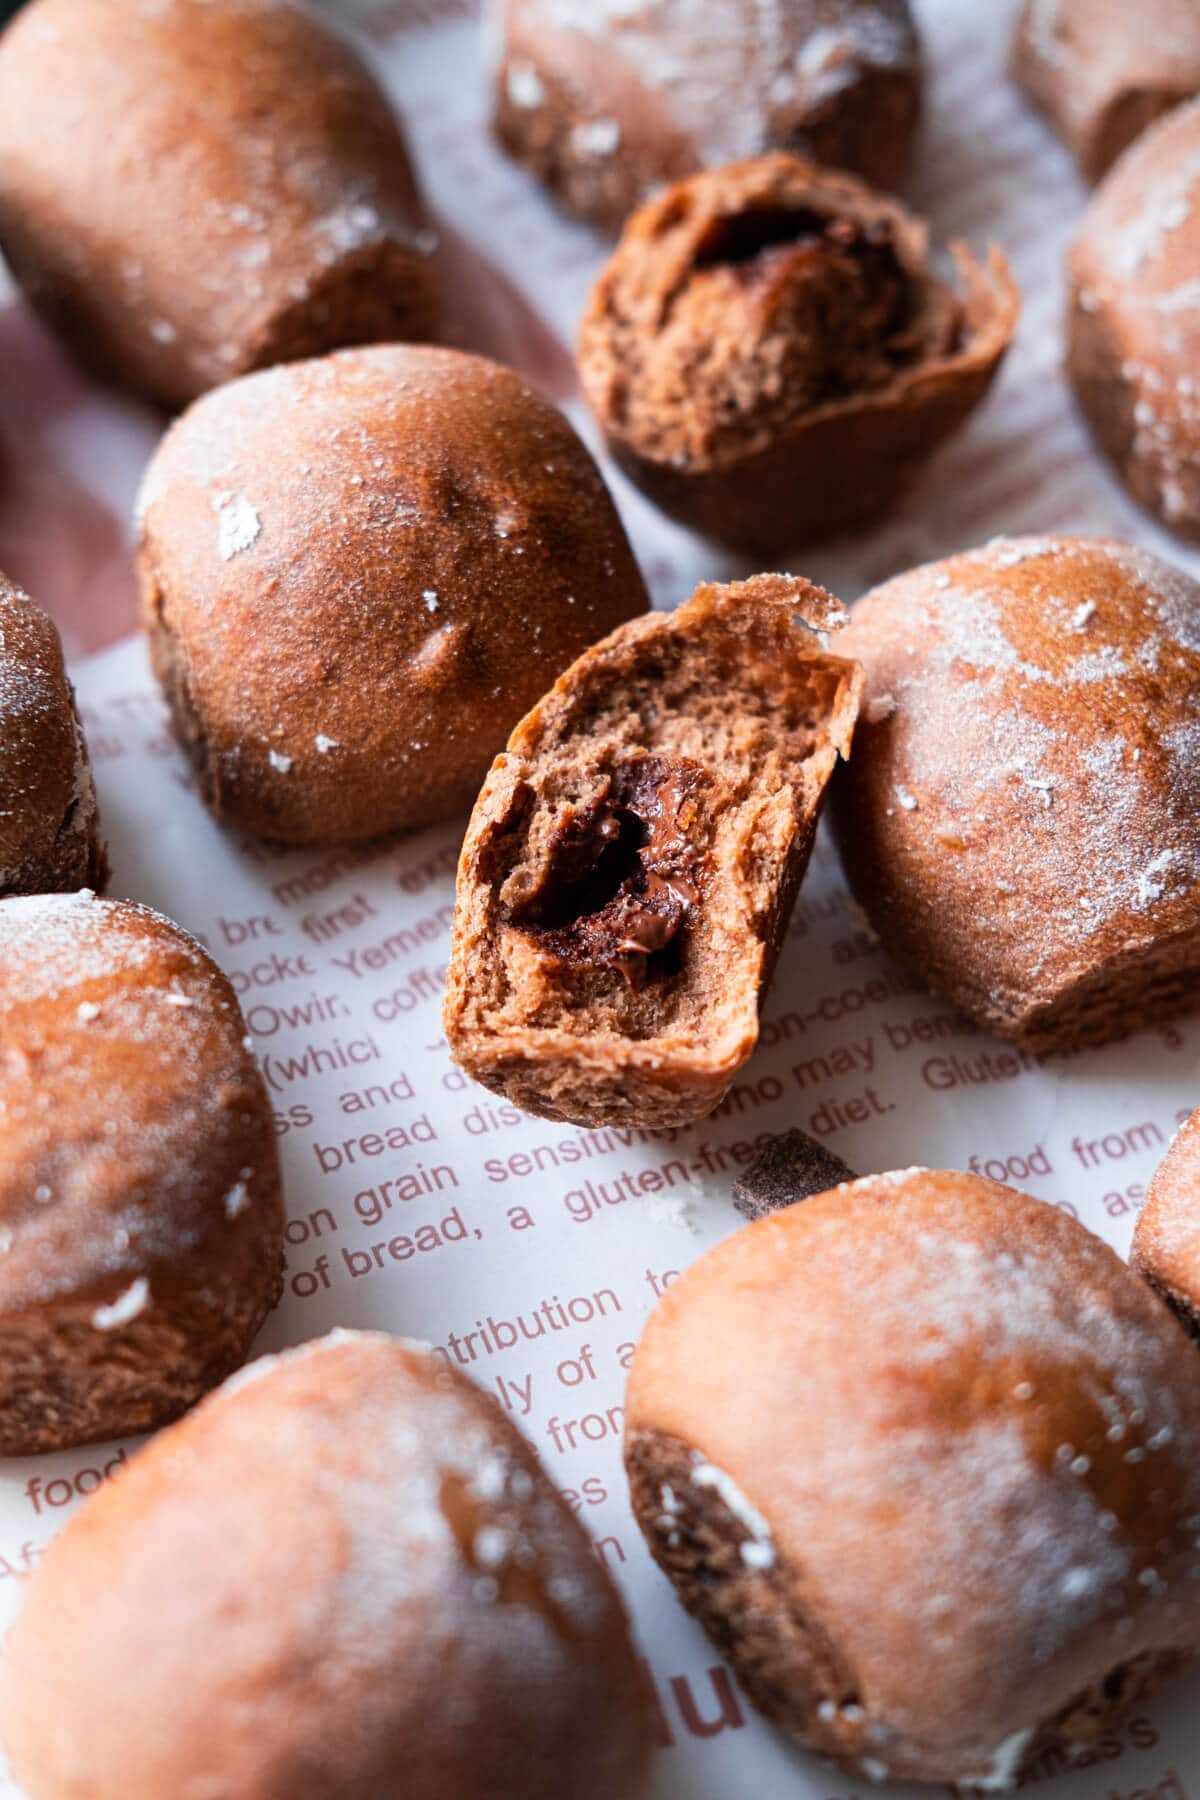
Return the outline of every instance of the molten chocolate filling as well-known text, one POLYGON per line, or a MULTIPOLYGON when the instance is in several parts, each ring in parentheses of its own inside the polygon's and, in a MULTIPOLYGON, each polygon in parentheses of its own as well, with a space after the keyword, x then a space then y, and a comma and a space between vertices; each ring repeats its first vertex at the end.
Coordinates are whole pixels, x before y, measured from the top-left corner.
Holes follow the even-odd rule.
POLYGON ((693 343, 709 343, 700 371, 690 368, 686 391, 692 393, 702 373, 708 411, 725 426, 778 413, 790 417, 821 404, 885 386, 921 349, 913 334, 915 293, 899 255, 891 222, 884 219, 862 221, 801 207, 762 206, 720 216, 709 222, 693 252, 690 277, 678 306, 688 318, 693 343))
POLYGON ((548 870, 537 895, 529 899, 517 924, 554 956, 567 963, 618 969, 633 989, 643 985, 652 964, 675 941, 702 888, 706 858, 693 838, 704 771, 690 760, 647 755, 618 766, 601 792, 561 827, 550 850, 548 870))

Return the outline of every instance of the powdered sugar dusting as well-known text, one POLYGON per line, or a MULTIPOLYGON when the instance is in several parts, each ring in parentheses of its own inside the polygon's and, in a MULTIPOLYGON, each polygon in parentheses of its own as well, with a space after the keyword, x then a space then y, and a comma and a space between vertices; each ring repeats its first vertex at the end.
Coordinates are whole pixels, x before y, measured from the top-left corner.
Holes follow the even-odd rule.
POLYGON ((81 890, 75 895, 21 896, 0 907, 0 1004, 26 1003, 44 994, 61 994, 76 986, 106 980, 110 974, 136 973, 153 960, 155 950, 151 937, 109 930, 116 903, 102 900, 89 890, 81 890))
POLYGON ((255 508, 242 495, 220 495, 213 500, 218 522, 218 554, 223 561, 228 561, 255 545, 261 530, 261 521, 255 508))
POLYGON ((1200 1312, 1200 1209, 1196 1198, 1200 1183, 1200 1108, 1180 1126, 1154 1179, 1136 1231, 1135 1252, 1143 1267, 1160 1277, 1167 1286, 1179 1292, 1200 1312))
MULTIPOLYGON (((1158 1643, 1166 1621, 1200 1605, 1193 1522, 1200 1505, 1200 1391, 1179 1359, 1183 1338, 1109 1248, 1049 1206, 956 1176, 918 1171, 856 1181, 737 1233, 711 1252, 703 1276, 685 1275, 645 1341, 652 1379, 631 1397, 631 1430, 654 1429, 661 1394, 672 1438, 700 1447, 691 1479, 712 1487, 755 1541, 770 1541, 784 1569, 792 1558, 852 1646, 860 1625, 868 1642, 892 1600, 887 1567, 903 1568, 905 1619, 936 1667, 984 1669, 993 1710, 964 1756, 972 1782, 1007 1786, 1030 1740, 1025 1728, 1045 1714, 1044 1673, 1083 1653, 1101 1656, 1118 1620, 1124 1654, 1158 1643), (863 1557, 862 1546, 885 1528, 890 1560, 863 1557), (975 1662, 981 1647, 1002 1644, 1006 1655, 975 1662)), ((911 1736, 913 1695, 866 1678, 870 1746, 886 1759, 889 1732, 911 1736)), ((656 1516, 659 1531, 680 1530, 680 1520, 664 1507, 656 1516)))
MULTIPOLYGON (((188 935, 146 908, 84 893, 10 898, 0 908, 0 1206, 16 1195, 20 1202, 4 1222, 14 1233, 5 1265, 10 1303, 35 1304, 122 1275, 135 1282, 152 1261, 176 1264, 207 1239, 225 1216, 219 1168, 232 1140, 246 1142, 251 1073, 240 1014, 204 952, 188 935)), ((270 1129, 264 1112, 261 1127, 265 1144, 270 1129)))
POLYGON ((242 1215, 249 1203, 249 1194, 245 1182, 238 1181, 226 1195, 224 1205, 226 1217, 231 1221, 236 1219, 242 1215))
POLYGON ((1093 351, 1105 364, 1093 370, 1093 381, 1107 391, 1106 408, 1131 420, 1129 444, 1121 453, 1139 497, 1172 524, 1200 519, 1200 409, 1195 372, 1200 351, 1200 276, 1196 269, 1200 238, 1200 103, 1177 108, 1144 134, 1115 168, 1092 202, 1071 252, 1075 303, 1104 320, 1104 333, 1095 335, 1093 351))
MULTIPOLYGON (((815 26, 807 9, 790 7, 778 0, 646 0, 526 0, 520 9, 522 38, 528 45, 567 31, 604 43, 607 52, 640 84, 649 89, 677 127, 699 147, 699 161, 714 164, 752 156, 769 147, 773 120, 790 109, 800 116, 832 102, 874 70, 907 70, 915 65, 918 47, 905 8, 895 0, 825 0, 821 23, 815 26)), ((509 64, 506 79, 512 103, 527 110, 544 104, 546 88, 533 64, 522 55, 509 64)), ((618 147, 619 121, 602 116, 582 124, 584 154, 609 155, 618 147)))
POLYGON ((671 1226, 692 1232, 697 1230, 692 1204, 686 1193, 652 1195, 645 1203, 647 1216, 652 1223, 671 1226))
POLYGON ((536 109, 545 102, 545 90, 535 68, 529 63, 515 61, 509 64, 506 74, 506 90, 512 104, 524 109, 536 109))
POLYGON ((621 141, 621 130, 617 121, 610 118, 602 118, 583 123, 576 127, 572 134, 572 143, 581 154, 598 157, 611 156, 618 148, 621 141))
POLYGON ((144 1277, 139 1277, 112 1303, 96 1309, 91 1317, 95 1330, 106 1331, 117 1329, 131 1322, 145 1310, 150 1298, 149 1281, 144 1277))
POLYGON ((751 1539, 743 1541, 739 1547, 740 1560, 748 1567, 762 1572, 773 1567, 775 1562, 775 1553, 771 1544, 751 1539))
POLYGON ((742 1560, 750 1567, 767 1568, 774 1563, 774 1555, 770 1527, 763 1516, 748 1499, 733 1479, 723 1470, 697 1456, 691 1475, 692 1486, 714 1491, 729 1511, 748 1534, 748 1541, 741 1546, 742 1560))
POLYGON ((1116 929, 1131 947, 1145 940, 1163 905, 1188 905, 1200 898, 1200 590, 1188 577, 1139 550, 1101 540, 998 539, 983 550, 913 572, 869 598, 858 611, 846 649, 866 662, 871 686, 894 694, 898 713, 883 724, 893 809, 919 799, 922 817, 951 849, 941 860, 942 899, 949 917, 959 905, 976 944, 996 930, 1026 947, 1025 984, 1071 968, 1090 942, 1116 929), (973 900, 978 883, 991 895, 986 909, 973 900))
MULTIPOLYGON (((1165 167, 1156 157, 1152 140, 1147 139, 1138 145, 1127 168, 1135 173, 1122 173, 1118 197, 1137 176, 1136 171, 1158 165, 1158 178, 1149 191, 1143 190, 1118 229, 1103 234, 1097 245, 1110 272, 1126 281, 1143 273, 1147 266, 1160 260, 1167 252, 1172 236, 1191 221, 1197 184, 1200 180, 1200 150, 1192 150, 1173 156, 1165 167)), ((1200 105, 1182 109, 1169 124, 1175 137, 1188 132, 1188 116, 1200 119, 1200 105)), ((1113 210, 1113 200, 1106 198, 1107 210, 1113 210)))
POLYGON ((207 1407, 261 1419, 268 1406, 274 1458, 298 1485, 297 1505, 310 1484, 344 1533, 345 1557, 329 1619, 333 1645, 362 1656, 398 1639, 413 1608, 452 1589, 470 1617, 466 1637, 472 1659, 514 1659, 551 1690, 612 1619, 605 1577, 571 1527, 565 1508, 543 1473, 530 1471, 522 1444, 466 1378, 456 1374, 430 1351, 377 1333, 344 1331, 257 1362, 228 1381, 207 1407), (354 1427, 330 1459, 326 1395, 332 1388, 354 1427))
POLYGON ((1036 1727, 1027 1727, 1016 1731, 995 1748, 986 1769, 974 1775, 963 1785, 987 1792, 1003 1792, 1015 1786, 1021 1761, 1035 1734, 1036 1727))

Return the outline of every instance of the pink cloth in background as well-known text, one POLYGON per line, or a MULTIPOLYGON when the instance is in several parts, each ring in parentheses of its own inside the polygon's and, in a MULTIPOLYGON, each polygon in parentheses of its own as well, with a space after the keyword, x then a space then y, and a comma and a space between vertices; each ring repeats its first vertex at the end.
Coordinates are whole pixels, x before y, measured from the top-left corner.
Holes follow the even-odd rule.
MULTIPOLYGON (((135 428, 101 392, 94 388, 19 299, 0 311, 0 568, 36 598, 58 623, 69 658, 98 649, 126 635, 136 624, 136 592, 126 523, 132 505, 121 507, 118 494, 102 498, 80 476, 81 459, 93 438, 95 455, 103 454, 103 436, 119 441, 135 428)), ((142 424, 148 452, 159 429, 148 411, 142 424)))

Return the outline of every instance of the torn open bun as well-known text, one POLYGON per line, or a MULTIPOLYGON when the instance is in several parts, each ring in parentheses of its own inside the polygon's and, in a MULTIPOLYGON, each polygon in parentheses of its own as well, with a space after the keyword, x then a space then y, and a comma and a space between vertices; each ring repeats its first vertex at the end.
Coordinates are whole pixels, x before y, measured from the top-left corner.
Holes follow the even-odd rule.
POLYGON ((665 511, 705 535, 757 552, 818 539, 878 515, 938 444, 962 423, 986 391, 1010 342, 1018 310, 1016 292, 998 250, 985 270, 962 245, 954 249, 965 289, 961 298, 932 273, 925 223, 859 181, 779 153, 705 172, 678 183, 633 216, 593 292, 580 336, 579 365, 584 391, 615 456, 633 480, 665 511))
POLYGON ((479 795, 461 855, 444 1027, 455 1059, 476 1079, 528 1111, 585 1125, 675 1126, 705 1116, 717 1105, 757 1041, 759 1007, 808 858, 822 799, 839 752, 848 754, 862 679, 857 665, 830 655, 794 615, 824 627, 844 615, 828 595, 799 579, 761 576, 725 587, 705 585, 676 614, 649 614, 619 628, 581 657, 518 726, 479 795))

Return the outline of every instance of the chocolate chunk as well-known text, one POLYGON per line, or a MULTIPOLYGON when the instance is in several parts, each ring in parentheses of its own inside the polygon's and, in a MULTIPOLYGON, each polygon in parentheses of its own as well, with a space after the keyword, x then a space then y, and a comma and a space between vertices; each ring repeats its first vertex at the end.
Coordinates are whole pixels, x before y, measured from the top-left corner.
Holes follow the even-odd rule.
MULTIPOLYGON (((864 221, 807 208, 766 205, 711 219, 693 255, 688 283, 732 279, 754 311, 746 321, 747 332, 768 330, 786 344, 777 374, 790 406, 808 405, 889 384, 897 369, 912 363, 917 348, 904 334, 914 306, 913 288, 897 254, 892 227, 886 219, 864 221)), ((733 304, 715 293, 702 296, 689 292, 688 303, 712 309, 733 304)))
POLYGON ((705 854, 688 833, 697 823, 697 794, 704 780, 703 769, 688 760, 645 755, 618 766, 599 795, 563 822, 551 852, 548 876, 516 922, 561 961, 619 969, 631 987, 639 987, 647 977, 652 959, 667 948, 678 935, 703 885, 705 854))
POLYGON ((848 1181, 856 1179, 855 1172, 836 1154, 798 1128, 792 1128, 771 1138, 759 1156, 736 1180, 734 1186, 734 1206, 746 1219, 754 1221, 848 1181))

